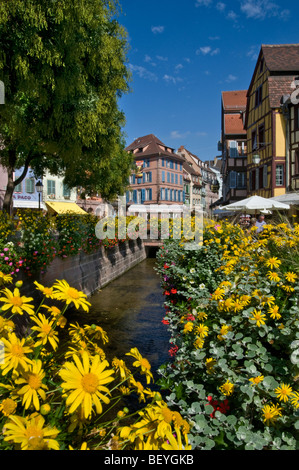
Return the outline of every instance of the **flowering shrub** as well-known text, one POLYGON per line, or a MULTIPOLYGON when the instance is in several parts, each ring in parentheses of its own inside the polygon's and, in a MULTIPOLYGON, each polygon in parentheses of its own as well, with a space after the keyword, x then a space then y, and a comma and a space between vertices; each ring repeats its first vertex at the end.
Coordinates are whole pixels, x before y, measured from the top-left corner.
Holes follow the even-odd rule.
MULTIPOLYGON (((20 449, 25 450, 65 450, 96 449, 100 450, 145 449, 190 449, 188 442, 189 425, 177 411, 172 411, 162 399, 160 394, 150 389, 153 378, 149 362, 133 347, 127 354, 127 363, 120 357, 108 362, 104 349, 109 340, 105 331, 98 325, 87 325, 69 324, 64 314, 68 305, 88 312, 90 305, 85 294, 73 288, 65 281, 56 281, 53 286, 47 287, 35 282, 36 288, 42 295, 42 300, 38 308, 34 307, 33 299, 20 295, 21 281, 12 288, 3 287, 0 294, 1 315, 0 320, 0 371, 0 427, 1 431, 0 450, 20 449), (20 338, 16 332, 15 320, 24 314, 29 318, 28 335, 20 338), (137 395, 140 404, 137 411, 130 412, 121 399, 129 395, 137 395)), ((5 282, 12 283, 12 278, 6 275, 5 282)))
POLYGON ((157 255, 158 267, 164 286, 166 315, 163 321, 171 332, 171 361, 160 369, 160 386, 168 392, 167 401, 170 406, 178 406, 182 416, 191 418, 189 441, 194 449, 243 449, 247 450, 278 449, 298 449, 299 435, 299 391, 298 387, 299 367, 299 330, 298 285, 299 265, 298 260, 299 224, 291 228, 288 224, 268 225, 260 237, 254 233, 246 234, 238 227, 225 223, 221 224, 207 224, 204 231, 204 244, 200 251, 187 251, 175 241, 166 242, 157 255))
POLYGON ((44 272, 56 255, 57 245, 54 235, 54 229, 52 221, 49 216, 34 212, 30 210, 23 210, 17 212, 19 223, 19 229, 21 233, 21 239, 19 243, 21 256, 22 256, 22 267, 29 276, 38 271, 44 272))
MULTIPOLYGON (((126 228, 126 232, 123 238, 118 237, 119 218, 112 219, 107 223, 114 226, 113 237, 106 236, 102 240, 97 237, 95 228, 100 219, 91 214, 84 215, 64 214, 53 217, 48 214, 26 210, 17 212, 17 221, 6 216, 1 216, 0 221, 0 268, 4 273, 15 274, 22 268, 30 277, 37 272, 43 273, 56 256, 64 258, 75 255, 82 251, 86 253, 91 253, 102 246, 108 250, 131 238, 132 232, 128 233, 127 229, 132 221, 138 221, 136 217, 124 217, 122 222, 126 228), (3 250, 8 247, 8 236, 13 240, 13 250, 11 247, 9 257, 3 250)), ((137 232, 134 222, 132 231, 137 232)))

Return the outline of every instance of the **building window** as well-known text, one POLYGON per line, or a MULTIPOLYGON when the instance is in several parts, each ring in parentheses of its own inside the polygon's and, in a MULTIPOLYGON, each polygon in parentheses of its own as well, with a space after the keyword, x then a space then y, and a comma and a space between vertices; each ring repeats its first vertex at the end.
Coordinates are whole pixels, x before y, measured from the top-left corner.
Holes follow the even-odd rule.
POLYGON ((259 142, 258 142, 260 147, 265 145, 265 129, 264 125, 260 125, 258 130, 259 136, 259 142))
POLYGON ((255 107, 258 107, 262 102, 262 86, 261 86, 256 90, 255 97, 255 107))
POLYGON ((268 187, 268 167, 269 166, 265 165, 263 167, 263 187, 266 188, 268 187))
POLYGON ((27 178, 25 181, 25 189, 26 193, 31 193, 31 194, 35 192, 35 182, 34 178, 27 178))
POLYGON ((145 181, 143 182, 151 182, 152 180, 152 173, 150 172, 148 172, 144 174, 145 176, 145 181))
POLYGON ((257 146, 257 135, 256 131, 253 131, 252 134, 252 139, 251 137, 252 145, 252 149, 253 151, 256 150, 257 146))
POLYGON ((56 191, 55 184, 55 180, 47 180, 47 195, 50 196, 55 196, 56 191))
POLYGON ((233 158, 237 158, 239 156, 238 147, 238 142, 236 141, 231 141, 229 142, 230 150, 230 157, 233 158))
POLYGON ((146 188, 145 197, 146 201, 148 201, 152 200, 152 188, 148 188, 147 190, 146 188))
POLYGON ((16 192, 21 193, 22 191, 22 183, 19 183, 19 184, 15 186, 14 192, 16 192))
POLYGON ((276 165, 276 186, 284 186, 284 166, 282 165, 276 165))
POLYGON ((246 173, 244 172, 238 172, 237 175, 237 187, 238 189, 242 189, 246 188, 246 173))
POLYGON ((67 185, 63 184, 63 196, 65 199, 69 199, 71 194, 71 190, 70 189, 67 185))

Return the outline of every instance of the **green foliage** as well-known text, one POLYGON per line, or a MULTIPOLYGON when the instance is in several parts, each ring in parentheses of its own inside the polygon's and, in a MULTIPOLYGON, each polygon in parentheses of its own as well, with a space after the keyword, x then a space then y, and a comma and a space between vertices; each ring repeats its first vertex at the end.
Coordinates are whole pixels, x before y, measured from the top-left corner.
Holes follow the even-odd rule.
MULTIPOLYGON (((114 1, 98 0, 62 0, 58 2, 45 2, 41 0, 16 0, 12 2, 0 2, 0 79, 5 83, 6 103, 1 108, 1 134, 5 146, 1 152, 1 164, 10 169, 30 165, 40 177, 47 168, 54 174, 63 173, 69 186, 81 186, 102 192, 104 197, 112 197, 127 185, 131 161, 125 150, 121 128, 124 124, 124 116, 118 106, 118 98, 128 90, 129 73, 126 64, 127 41, 125 31, 116 21, 117 9, 114 1)), ((8 184, 9 192, 14 188, 8 184)))

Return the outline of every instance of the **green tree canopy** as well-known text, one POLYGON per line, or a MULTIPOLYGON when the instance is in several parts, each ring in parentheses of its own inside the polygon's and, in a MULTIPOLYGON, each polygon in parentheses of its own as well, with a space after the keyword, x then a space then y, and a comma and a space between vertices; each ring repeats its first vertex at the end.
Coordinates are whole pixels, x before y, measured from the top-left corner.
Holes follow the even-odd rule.
POLYGON ((5 104, 0 107, 0 133, 2 141, 0 162, 8 170, 8 183, 3 208, 8 211, 14 188, 25 175, 30 165, 40 177, 46 169, 55 174, 63 173, 68 186, 79 185, 102 193, 104 197, 111 197, 125 188, 130 170, 130 158, 124 150, 124 141, 122 131, 125 119, 118 102, 120 96, 129 91, 129 72, 126 64, 127 42, 126 32, 117 20, 118 6, 114 0, 2 0, 0 4, 0 79, 5 83, 5 104), (24 173, 17 181, 13 181, 13 171, 24 166, 24 173))

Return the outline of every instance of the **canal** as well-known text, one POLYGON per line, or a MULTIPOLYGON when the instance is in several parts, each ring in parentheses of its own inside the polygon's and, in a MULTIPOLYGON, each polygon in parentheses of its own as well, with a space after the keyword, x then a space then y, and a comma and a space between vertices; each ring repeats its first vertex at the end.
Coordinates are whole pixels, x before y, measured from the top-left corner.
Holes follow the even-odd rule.
POLYGON ((148 258, 128 271, 119 278, 115 280, 90 297, 89 301, 92 305, 88 313, 81 311, 73 311, 70 320, 81 325, 88 324, 95 324, 101 326, 107 333, 109 340, 103 348, 109 361, 114 357, 126 360, 125 354, 133 347, 137 347, 140 353, 150 362, 155 381, 160 377, 156 372, 160 365, 169 361, 169 334, 165 325, 161 322, 165 314, 164 299, 160 282, 160 277, 154 269, 156 260, 152 258, 148 258))

